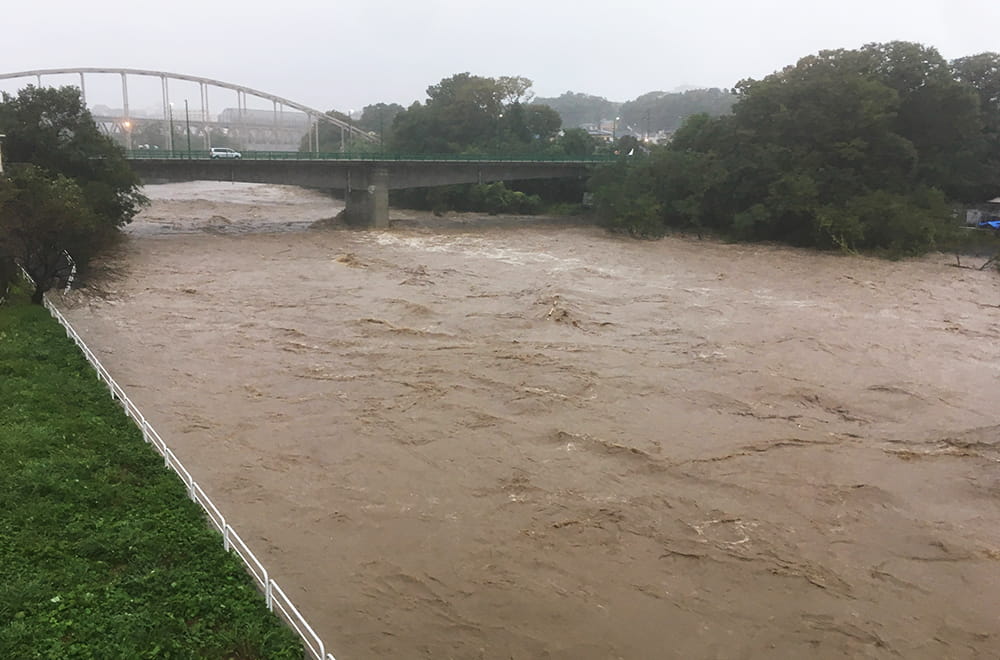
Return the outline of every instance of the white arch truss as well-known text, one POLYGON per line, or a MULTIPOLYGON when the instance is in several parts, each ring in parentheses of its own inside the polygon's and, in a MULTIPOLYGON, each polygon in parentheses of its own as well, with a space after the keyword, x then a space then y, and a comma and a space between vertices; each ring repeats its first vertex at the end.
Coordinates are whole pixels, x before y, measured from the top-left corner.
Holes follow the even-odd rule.
POLYGON ((0 74, 0 80, 23 78, 36 78, 39 86, 42 86, 41 76, 75 74, 79 75, 82 98, 86 104, 85 74, 116 74, 122 77, 122 87, 124 119, 129 119, 127 76, 134 75, 160 78, 163 98, 164 119, 167 119, 167 109, 169 105, 169 80, 175 80, 198 83, 201 89, 201 99, 203 118, 207 120, 208 104, 207 86, 231 90, 236 92, 238 105, 242 112, 246 110, 246 95, 271 101, 277 110, 278 105, 301 111, 309 117, 311 124, 315 124, 318 131, 318 122, 323 121, 338 127, 352 135, 371 141, 377 141, 377 137, 371 135, 349 122, 345 122, 322 111, 280 96, 245 86, 210 78, 164 71, 127 68, 74 67, 70 68, 39 69, 0 74))

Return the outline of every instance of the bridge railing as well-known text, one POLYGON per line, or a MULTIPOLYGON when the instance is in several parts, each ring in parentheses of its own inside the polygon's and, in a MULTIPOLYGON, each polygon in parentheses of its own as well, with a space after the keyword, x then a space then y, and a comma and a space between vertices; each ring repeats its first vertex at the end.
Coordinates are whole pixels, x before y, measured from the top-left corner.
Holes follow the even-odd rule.
MULTIPOLYGON (((429 162, 509 162, 516 163, 533 162, 556 163, 603 163, 617 161, 621 156, 607 154, 601 154, 582 157, 567 156, 509 154, 411 154, 364 152, 324 152, 318 153, 279 151, 240 151, 239 160, 297 160, 314 161, 319 160, 385 162, 416 161, 429 162)), ((211 152, 204 150, 178 150, 143 149, 126 151, 128 159, 204 160, 213 159, 211 152)), ((237 158, 215 156, 214 160, 233 161, 237 158)))

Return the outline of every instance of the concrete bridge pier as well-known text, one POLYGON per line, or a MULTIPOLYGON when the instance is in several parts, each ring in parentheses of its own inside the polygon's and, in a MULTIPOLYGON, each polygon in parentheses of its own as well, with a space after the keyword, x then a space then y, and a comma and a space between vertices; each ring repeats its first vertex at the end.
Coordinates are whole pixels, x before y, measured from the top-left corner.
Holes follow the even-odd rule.
POLYGON ((348 172, 345 194, 345 221, 354 225, 384 229, 389 227, 389 170, 384 167, 369 167, 365 168, 353 168, 348 172))

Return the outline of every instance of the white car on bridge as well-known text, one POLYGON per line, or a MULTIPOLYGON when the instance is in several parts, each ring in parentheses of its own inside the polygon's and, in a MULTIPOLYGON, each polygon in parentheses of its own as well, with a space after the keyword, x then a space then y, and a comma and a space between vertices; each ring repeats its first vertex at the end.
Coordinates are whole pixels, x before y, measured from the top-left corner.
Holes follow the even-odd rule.
POLYGON ((212 147, 210 151, 210 156, 212 159, 221 158, 232 158, 239 159, 243 156, 241 153, 230 148, 218 147, 212 147))

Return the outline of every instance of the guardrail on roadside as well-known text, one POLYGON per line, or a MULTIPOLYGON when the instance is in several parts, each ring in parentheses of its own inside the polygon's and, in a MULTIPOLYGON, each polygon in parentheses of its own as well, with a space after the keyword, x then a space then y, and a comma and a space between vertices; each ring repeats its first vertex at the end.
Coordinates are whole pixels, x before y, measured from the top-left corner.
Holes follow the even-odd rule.
POLYGON ((265 597, 268 609, 276 614, 299 635, 311 657, 317 660, 335 660, 333 655, 326 652, 324 643, 283 591, 232 526, 227 523, 223 515, 158 433, 153 428, 135 404, 110 374, 60 311, 54 306, 46 295, 43 303, 50 313, 65 329, 67 336, 71 338, 97 373, 98 378, 108 386, 112 397, 123 407, 125 413, 141 429, 143 439, 148 443, 163 457, 165 465, 174 471, 185 485, 189 497, 203 508, 212 526, 222 534, 224 549, 237 555, 265 597))
POLYGON ((178 150, 143 149, 126 151, 126 158, 140 160, 154 159, 175 160, 218 160, 224 162, 232 162, 236 160, 324 160, 380 162, 399 162, 403 161, 480 163, 493 162, 528 163, 591 163, 596 164, 613 162, 621 159, 621 155, 601 154, 580 157, 572 156, 555 156, 540 154, 487 154, 483 153, 453 154, 412 154, 369 152, 323 152, 319 153, 283 151, 240 151, 240 157, 212 157, 211 152, 206 150, 178 150))

